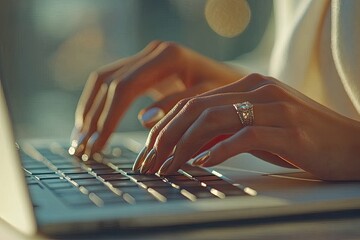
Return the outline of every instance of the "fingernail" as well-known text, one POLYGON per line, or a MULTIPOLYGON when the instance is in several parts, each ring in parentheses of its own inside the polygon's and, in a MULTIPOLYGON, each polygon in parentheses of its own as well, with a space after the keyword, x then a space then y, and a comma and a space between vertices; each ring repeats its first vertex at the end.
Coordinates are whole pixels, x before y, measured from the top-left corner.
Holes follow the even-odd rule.
POLYGON ((145 173, 150 169, 156 157, 156 150, 153 148, 147 155, 143 162, 141 166, 140 173, 144 174, 145 173))
POLYGON ((210 156, 210 151, 205 151, 201 153, 195 157, 193 162, 192 163, 193 166, 200 166, 204 164, 208 159, 210 156))
POLYGON ((161 176, 164 175, 166 175, 167 171, 171 165, 173 161, 174 157, 175 156, 170 156, 162 165, 158 171, 157 174, 161 176))
POLYGON ((132 169, 133 171, 137 171, 140 170, 140 169, 145 157, 146 157, 147 149, 147 148, 145 145, 144 147, 140 152, 137 157, 133 165, 132 169))
POLYGON ((141 115, 139 116, 139 120, 143 123, 147 123, 156 122, 158 121, 165 116, 165 112, 160 108, 156 107, 152 108, 151 108, 141 115))
POLYGON ((84 162, 88 161, 90 157, 88 157, 90 156, 86 154, 82 154, 81 158, 83 162, 84 160, 84 162))
POLYGON ((78 137, 77 139, 72 140, 71 145, 71 146, 68 151, 70 155, 77 155, 84 151, 85 145, 84 141, 85 141, 86 134, 85 133, 81 133, 78 137))
POLYGON ((91 157, 94 152, 95 152, 93 148, 100 135, 98 132, 94 132, 88 140, 86 145, 86 149, 85 150, 84 155, 88 155, 86 156, 91 157))

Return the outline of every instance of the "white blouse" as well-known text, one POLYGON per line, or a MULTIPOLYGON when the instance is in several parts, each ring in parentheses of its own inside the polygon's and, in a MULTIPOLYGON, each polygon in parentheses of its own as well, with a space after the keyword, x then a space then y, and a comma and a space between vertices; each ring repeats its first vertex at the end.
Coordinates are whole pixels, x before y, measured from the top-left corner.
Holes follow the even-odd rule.
POLYGON ((239 59, 238 63, 245 65, 251 71, 257 71, 274 77, 286 83, 322 104, 350 118, 360 120, 360 0, 352 0, 274 0, 274 24, 270 24, 268 31, 259 47, 252 53, 239 59), (258 67, 262 60, 262 67, 258 67))

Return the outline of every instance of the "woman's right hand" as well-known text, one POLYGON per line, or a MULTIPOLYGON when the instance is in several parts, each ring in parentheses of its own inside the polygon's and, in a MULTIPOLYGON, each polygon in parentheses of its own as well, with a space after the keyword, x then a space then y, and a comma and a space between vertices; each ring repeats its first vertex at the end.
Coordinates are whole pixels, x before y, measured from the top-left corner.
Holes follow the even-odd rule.
POLYGON ((130 105, 135 99, 150 89, 162 98, 139 113, 139 119, 145 127, 151 127, 175 105, 180 99, 191 97, 234 81, 245 75, 222 63, 212 60, 178 44, 167 42, 153 41, 136 55, 117 61, 94 72, 90 75, 78 104, 75 115, 75 126, 72 133, 69 152, 78 156, 88 157, 97 152, 101 151, 120 120, 130 105))

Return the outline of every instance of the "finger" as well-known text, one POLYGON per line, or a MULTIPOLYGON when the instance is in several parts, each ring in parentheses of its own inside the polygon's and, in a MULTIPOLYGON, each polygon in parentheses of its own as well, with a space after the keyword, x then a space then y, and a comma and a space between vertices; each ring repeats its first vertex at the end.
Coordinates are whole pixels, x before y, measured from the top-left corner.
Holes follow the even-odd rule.
MULTIPOLYGON (((213 95, 230 94, 228 93, 240 92, 241 96, 236 100, 232 102, 226 102, 229 104, 245 101, 249 101, 253 103, 281 101, 292 101, 291 97, 286 90, 285 90, 273 80, 266 78, 258 74, 252 74, 235 83, 226 86, 221 88, 200 94, 197 98, 204 97, 208 97, 213 95)), ((160 132, 186 105, 187 107, 189 101, 193 101, 191 97, 180 101, 175 105, 165 117, 152 128, 146 142, 146 147, 151 148, 160 132)), ((211 105, 211 106, 222 105, 221 101, 220 104, 211 105)), ((222 103, 226 104, 225 102, 222 103)))
MULTIPOLYGON (((172 111, 161 121, 152 128, 146 143, 147 149, 156 148, 158 155, 156 162, 153 168, 151 168, 151 172, 158 170, 158 169, 166 158, 173 150, 176 144, 178 150, 178 142, 195 121, 206 109, 217 106, 230 105, 226 108, 234 114, 236 112, 234 108, 231 104, 248 100, 254 104, 254 115, 256 116, 254 122, 255 125, 269 126, 286 126, 294 123, 290 120, 292 115, 293 109, 292 105, 286 102, 281 102, 264 93, 265 92, 261 90, 243 93, 233 93, 219 94, 210 96, 200 97, 189 100, 181 110, 176 110, 172 111), (271 102, 266 104, 260 104, 263 102, 271 102)), ((198 150, 193 145, 187 150, 193 152, 180 156, 187 160, 198 150)), ((219 124, 222 122, 222 116, 227 116, 220 112, 218 116, 219 124)), ((240 124, 240 120, 238 116, 234 119, 239 127, 240 124)), ((195 135, 193 139, 189 138, 189 141, 198 140, 195 135)), ((219 136, 214 134, 210 136, 214 138, 219 136)), ((219 134, 227 134, 227 132, 219 132, 219 134)), ((217 125, 213 127, 215 129, 221 125, 217 125)), ((281 99, 281 94, 277 96, 281 99)), ((205 139, 209 141, 212 139, 205 139)))
MULTIPOLYGON (((178 116, 172 121, 168 125, 161 133, 156 140, 154 147, 158 154, 158 156, 152 171, 157 171, 167 156, 166 155, 171 153, 172 149, 176 146, 174 154, 173 164, 168 169, 169 173, 177 171, 183 164, 193 157, 198 150, 217 136, 227 134, 232 134, 238 131, 242 125, 235 109, 232 105, 221 106, 206 108, 196 120, 189 124, 189 119, 193 114, 184 112, 182 115, 178 116)), ((282 103, 277 102, 268 104, 254 104, 253 109, 255 118, 253 124, 257 126, 266 126, 283 127, 288 125, 288 115, 284 112, 282 103)))
POLYGON ((77 156, 81 156, 84 152, 87 142, 90 137, 96 130, 96 124, 99 118, 101 113, 104 106, 107 95, 108 88, 106 84, 103 84, 94 100, 93 104, 86 117, 78 139, 78 143, 74 147, 74 154, 77 156))
MULTIPOLYGON (((156 148, 158 155, 154 164, 155 165, 150 168, 149 173, 153 173, 157 171, 168 155, 172 153, 175 146, 181 137, 196 119, 200 116, 203 111, 207 108, 229 104, 235 102, 239 99, 239 93, 229 93, 227 94, 217 95, 199 98, 194 98, 190 100, 182 100, 160 121, 152 128, 146 142, 146 145, 148 149, 156 148)), ((235 109, 233 109, 234 113, 235 109)))
POLYGON ((205 82, 200 84, 199 84, 180 92, 174 93, 154 103, 148 107, 140 111, 138 117, 140 121, 145 127, 150 128, 154 126, 158 121, 176 105, 180 100, 192 97, 209 90, 210 89, 214 88, 213 83, 209 82, 205 82))
POLYGON ((155 148, 159 154, 157 161, 152 169, 153 171, 157 172, 163 163, 161 159, 162 155, 166 151, 172 147, 170 144, 169 140, 174 142, 176 146, 172 163, 166 170, 162 169, 161 176, 175 172, 186 162, 191 159, 192 155, 194 155, 196 151, 202 147, 213 138, 222 134, 230 134, 238 131, 241 127, 238 117, 234 109, 231 105, 227 105, 223 106, 219 106, 208 108, 200 115, 182 135, 178 141, 174 141, 169 139, 169 136, 164 136, 164 134, 170 133, 173 128, 176 124, 167 128, 170 129, 160 136, 155 144, 155 148))
POLYGON ((249 152, 254 151, 259 151, 272 153, 277 155, 284 159, 287 159, 288 151, 291 151, 291 145, 289 139, 291 139, 291 135, 287 128, 282 128, 276 127, 254 126, 249 126, 242 129, 231 137, 219 143, 210 149, 209 150, 208 158, 204 160, 201 166, 206 167, 214 166, 223 162, 232 157, 241 153, 249 152))
POLYGON ((105 105, 98 122, 96 135, 90 138, 93 141, 89 141, 87 147, 87 153, 90 154, 97 152, 104 146, 107 140, 115 128, 119 120, 134 99, 156 83, 177 72, 181 72, 181 68, 186 64, 180 63, 185 59, 178 56, 182 52, 181 48, 174 44, 168 43, 162 43, 153 51, 134 65, 122 78, 112 82, 109 88, 108 95, 105 105))
POLYGON ((75 128, 78 131, 73 131, 72 139, 76 138, 77 132, 81 131, 86 116, 93 104, 94 100, 97 95, 99 90, 104 82, 112 79, 108 79, 110 76, 126 65, 132 64, 153 51, 161 42, 155 41, 145 47, 142 51, 135 55, 131 57, 125 59, 121 59, 115 62, 105 66, 90 75, 88 79, 79 101, 76 111, 75 116, 75 128))

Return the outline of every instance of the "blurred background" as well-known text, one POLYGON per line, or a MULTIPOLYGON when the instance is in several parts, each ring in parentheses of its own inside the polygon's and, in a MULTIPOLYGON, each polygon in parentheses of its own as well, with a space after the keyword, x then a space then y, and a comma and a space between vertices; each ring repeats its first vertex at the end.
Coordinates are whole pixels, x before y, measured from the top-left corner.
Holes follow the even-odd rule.
MULTIPOLYGON (((221 61, 231 60, 254 49, 261 40, 272 13, 272 0, 248 0, 252 15, 249 25, 242 34, 232 38, 221 37, 210 28, 204 16, 205 0, 102 0, 45 0, 0 0, 0 46, 2 73, 3 77, 2 82, 6 90, 17 132, 18 137, 69 137, 73 125, 75 108, 83 87, 90 72, 117 59, 129 56, 139 51, 149 42, 154 39, 175 41, 192 48, 206 55, 221 61)), ((131 131, 143 129, 137 120, 137 112, 151 102, 151 98, 143 97, 135 102, 119 126, 118 131, 131 131)))

